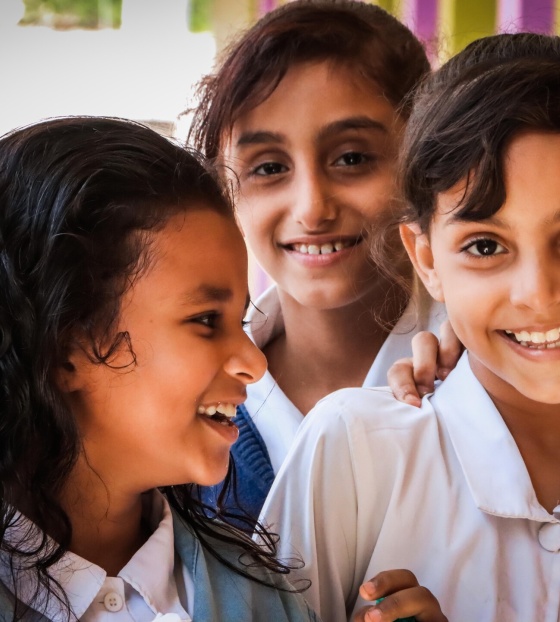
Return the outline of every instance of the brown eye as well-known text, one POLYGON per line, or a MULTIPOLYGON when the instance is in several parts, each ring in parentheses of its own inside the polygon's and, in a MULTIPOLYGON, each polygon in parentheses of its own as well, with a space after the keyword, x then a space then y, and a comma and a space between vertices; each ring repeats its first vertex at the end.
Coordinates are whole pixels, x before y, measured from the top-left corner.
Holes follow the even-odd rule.
POLYGON ((265 176, 276 175, 286 172, 288 170, 286 166, 276 162, 266 162, 253 169, 252 172, 253 175, 265 176))
POLYGON ((356 166, 365 163, 367 160, 365 154, 358 152, 347 152, 340 157, 335 161, 335 165, 350 166, 356 166))
POLYGON ((493 239, 482 238, 474 241, 464 248, 465 251, 474 256, 487 257, 503 253, 505 250, 503 246, 493 239))

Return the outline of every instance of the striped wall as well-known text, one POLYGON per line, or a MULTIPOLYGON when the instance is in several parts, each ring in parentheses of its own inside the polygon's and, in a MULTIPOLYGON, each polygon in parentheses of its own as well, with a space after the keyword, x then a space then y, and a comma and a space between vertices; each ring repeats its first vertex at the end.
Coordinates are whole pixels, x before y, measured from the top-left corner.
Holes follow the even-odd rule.
MULTIPOLYGON (((392 13, 410 27, 427 45, 432 57, 442 60, 455 53, 476 38, 497 32, 533 31, 553 34, 560 33, 560 0, 375 0, 371 3, 377 4, 392 13)), ((249 23, 288 0, 255 0, 249 8, 247 19, 249 23)), ((236 4, 230 0, 228 4, 236 4)))

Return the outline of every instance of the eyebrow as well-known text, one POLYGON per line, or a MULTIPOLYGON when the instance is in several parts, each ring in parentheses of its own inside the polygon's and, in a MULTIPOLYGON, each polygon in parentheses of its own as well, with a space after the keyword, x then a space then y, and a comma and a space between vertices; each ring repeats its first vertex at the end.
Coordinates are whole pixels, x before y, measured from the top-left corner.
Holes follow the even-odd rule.
MULTIPOLYGON (((511 226, 505 221, 499 217, 498 212, 488 218, 474 221, 467 218, 462 218, 456 215, 455 215, 445 223, 445 226, 449 226, 454 224, 475 223, 487 223, 507 230, 511 230, 511 226)), ((544 223, 550 226, 560 222, 560 209, 555 211, 551 218, 547 219, 544 223)))
MULTIPOLYGON (((223 288, 206 285, 202 285, 193 292, 189 292, 180 297, 183 304, 193 305, 197 306, 214 302, 229 302, 233 297, 233 293, 231 289, 227 288, 223 288)), ((251 299, 250 294, 247 292, 244 310, 246 311, 250 305, 251 299)))
MULTIPOLYGON (((384 133, 388 133, 388 129, 383 123, 366 116, 356 116, 334 121, 321 129, 318 135, 318 139, 324 139, 348 130, 358 130, 363 129, 380 131, 384 133)), ((285 137, 282 133, 258 130, 254 131, 243 132, 239 137, 236 143, 238 147, 247 145, 262 144, 280 144, 285 141, 285 137)))
POLYGON ((183 304, 196 305, 201 305, 213 302, 227 302, 233 297, 233 293, 231 289, 227 288, 222 288, 209 285, 201 285, 193 291, 187 292, 180 297, 183 304))
POLYGON ((356 116, 335 121, 322 128, 319 134, 319 139, 323 139, 347 130, 358 130, 362 129, 380 131, 384 133, 388 133, 388 128, 381 122, 366 116, 356 116))

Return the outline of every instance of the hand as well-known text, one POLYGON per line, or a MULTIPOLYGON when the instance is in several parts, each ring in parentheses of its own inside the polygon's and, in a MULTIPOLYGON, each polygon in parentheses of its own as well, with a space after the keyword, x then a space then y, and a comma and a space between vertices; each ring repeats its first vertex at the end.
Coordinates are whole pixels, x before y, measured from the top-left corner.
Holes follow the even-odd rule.
POLYGON ((434 390, 434 382, 436 378, 443 380, 456 365, 461 355, 463 348, 447 319, 440 327, 440 342, 433 333, 425 331, 419 332, 413 337, 411 342, 413 354, 411 358, 403 358, 396 361, 388 371, 388 383, 396 399, 403 402, 419 407, 421 403, 421 398, 434 390))
POLYGON ((361 608, 353 617, 352 622, 392 622, 400 619, 413 617, 418 622, 448 622, 441 609, 437 600, 427 588, 420 586, 414 574, 407 570, 391 570, 380 573, 360 587, 360 596, 366 600, 375 600, 383 598, 381 602, 361 608))

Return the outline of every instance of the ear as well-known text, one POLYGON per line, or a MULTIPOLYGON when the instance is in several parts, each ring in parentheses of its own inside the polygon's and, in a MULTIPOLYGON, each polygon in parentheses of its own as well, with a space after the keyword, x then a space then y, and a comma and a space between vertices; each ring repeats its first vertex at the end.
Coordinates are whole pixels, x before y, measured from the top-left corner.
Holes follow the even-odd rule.
POLYGON ((416 223, 411 224, 401 224, 399 228, 402 242, 417 273, 427 290, 434 299, 440 302, 445 302, 441 282, 434 264, 434 259, 428 235, 421 232, 420 226, 416 223))
POLYGON ((54 373, 54 381, 58 389, 63 393, 73 393, 82 390, 85 386, 86 380, 85 371, 87 363, 91 364, 85 352, 78 346, 74 346, 67 355, 64 361, 57 366, 54 373))

